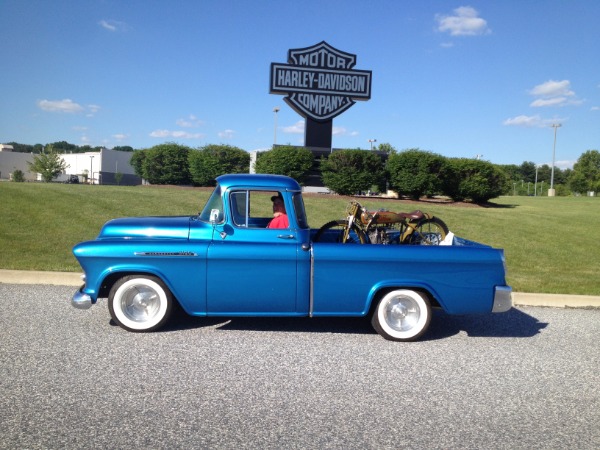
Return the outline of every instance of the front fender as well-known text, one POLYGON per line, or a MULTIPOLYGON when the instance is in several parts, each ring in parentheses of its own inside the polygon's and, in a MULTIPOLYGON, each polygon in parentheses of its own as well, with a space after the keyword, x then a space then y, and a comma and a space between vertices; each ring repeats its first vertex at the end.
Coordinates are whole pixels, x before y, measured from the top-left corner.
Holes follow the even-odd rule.
POLYGON ((187 313, 201 315, 206 312, 206 242, 194 242, 170 240, 149 240, 94 241, 78 244, 73 251, 86 275, 86 284, 82 291, 91 297, 93 303, 100 297, 107 297, 112 284, 122 276, 133 274, 144 274, 158 277, 164 282, 187 313))

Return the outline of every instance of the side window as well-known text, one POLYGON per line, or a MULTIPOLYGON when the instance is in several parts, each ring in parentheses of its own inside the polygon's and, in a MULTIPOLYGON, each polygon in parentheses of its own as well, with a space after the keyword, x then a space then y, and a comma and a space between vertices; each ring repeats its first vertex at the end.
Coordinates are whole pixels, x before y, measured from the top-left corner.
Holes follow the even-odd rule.
POLYGON ((239 227, 254 228, 266 228, 273 216, 273 208, 271 198, 280 194, 276 191, 248 190, 238 190, 230 192, 230 202, 231 214, 234 224, 239 227))
POLYGON ((308 229, 309 227, 305 211, 302 194, 297 192, 293 197, 293 201, 295 213, 298 222, 299 228, 304 229, 308 229))
POLYGON ((240 226, 247 227, 248 225, 249 191, 235 191, 230 194, 230 199, 231 209, 233 221, 235 225, 240 226))

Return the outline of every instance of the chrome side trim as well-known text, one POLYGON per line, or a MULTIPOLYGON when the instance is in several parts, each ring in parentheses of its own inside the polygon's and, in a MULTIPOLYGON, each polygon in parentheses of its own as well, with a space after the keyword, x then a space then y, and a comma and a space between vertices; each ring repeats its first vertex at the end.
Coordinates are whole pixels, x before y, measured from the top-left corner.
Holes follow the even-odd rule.
POLYGON ((135 257, 136 256, 165 257, 181 256, 186 257, 197 257, 198 255, 197 253, 191 252, 182 251, 180 252, 134 252, 135 257))
POLYGON ((494 296, 492 311, 493 313, 506 312, 512 308, 512 288, 509 286, 496 286, 494 296))
POLYGON ((314 255, 312 245, 310 251, 310 270, 309 293, 309 317, 313 317, 314 299, 314 255))

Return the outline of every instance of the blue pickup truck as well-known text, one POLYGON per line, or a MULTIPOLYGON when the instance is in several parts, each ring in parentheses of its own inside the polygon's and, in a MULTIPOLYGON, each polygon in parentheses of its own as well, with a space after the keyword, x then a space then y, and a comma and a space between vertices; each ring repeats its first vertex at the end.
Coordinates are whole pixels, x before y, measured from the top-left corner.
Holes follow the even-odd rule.
POLYGON ((194 316, 293 316, 300 317, 349 316, 369 316, 376 331, 387 339, 397 341, 415 341, 427 331, 432 315, 432 308, 441 308, 448 314, 504 312, 512 308, 511 289, 506 283, 503 250, 456 238, 451 245, 418 246, 408 245, 353 245, 313 241, 316 230, 310 228, 306 217, 301 186, 294 180, 283 175, 224 175, 217 178, 217 185, 203 209, 198 215, 181 217, 120 218, 107 222, 95 240, 77 244, 73 251, 84 272, 85 283, 73 296, 72 305, 86 310, 100 298, 107 298, 111 318, 124 329, 137 332, 158 330, 167 321, 176 303, 187 313, 194 316), (289 223, 288 228, 269 228, 271 201, 275 198, 283 199, 289 223))

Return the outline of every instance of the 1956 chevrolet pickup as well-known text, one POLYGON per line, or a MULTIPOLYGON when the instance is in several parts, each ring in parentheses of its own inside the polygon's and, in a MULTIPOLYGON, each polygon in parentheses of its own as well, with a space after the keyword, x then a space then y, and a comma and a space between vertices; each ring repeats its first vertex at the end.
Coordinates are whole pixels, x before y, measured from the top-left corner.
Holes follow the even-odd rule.
POLYGON ((310 228, 306 217, 301 187, 291 178, 273 175, 224 175, 217 178, 217 185, 204 208, 198 215, 182 217, 121 218, 107 222, 95 240, 77 244, 73 251, 84 272, 85 283, 73 296, 72 305, 86 310, 100 298, 107 298, 111 318, 123 328, 132 331, 154 331, 165 325, 176 301, 186 313, 195 316, 311 316, 369 316, 376 331, 386 339, 398 341, 416 340, 426 332, 432 316, 432 308, 441 308, 449 314, 504 312, 512 307, 511 288, 506 285, 504 250, 457 238, 449 245, 354 245, 313 241, 316 230, 310 228), (269 228, 271 199, 274 195, 283 198, 289 222, 289 228, 269 228))

